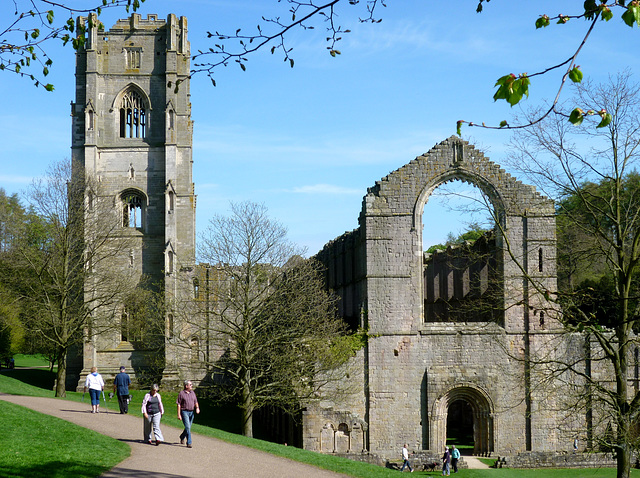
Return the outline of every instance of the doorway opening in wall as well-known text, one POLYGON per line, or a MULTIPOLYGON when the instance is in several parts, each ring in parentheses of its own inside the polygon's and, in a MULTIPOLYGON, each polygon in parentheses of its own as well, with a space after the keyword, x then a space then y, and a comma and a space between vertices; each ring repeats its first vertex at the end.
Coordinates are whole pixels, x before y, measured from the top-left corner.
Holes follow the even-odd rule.
POLYGON ((449 447, 454 445, 459 449, 461 454, 465 455, 469 455, 473 454, 475 445, 474 440, 474 424, 473 409, 470 403, 465 400, 455 400, 449 407, 447 417, 447 423, 446 442, 449 447))
POLYGON ((453 178, 434 189, 426 200, 422 220, 424 323, 449 322, 500 322, 500 286, 499 259, 493 206, 487 196, 476 185, 453 178))

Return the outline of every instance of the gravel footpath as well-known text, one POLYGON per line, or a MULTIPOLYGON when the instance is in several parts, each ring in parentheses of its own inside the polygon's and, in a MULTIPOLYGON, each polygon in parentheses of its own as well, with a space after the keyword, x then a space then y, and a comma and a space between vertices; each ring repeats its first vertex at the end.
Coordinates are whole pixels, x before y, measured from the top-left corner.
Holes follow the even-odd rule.
POLYGON ((32 397, 9 395, 0 393, 0 399, 24 406, 45 414, 52 415, 127 443, 131 448, 131 456, 102 476, 110 478, 130 477, 143 478, 149 477, 160 478, 241 477, 270 478, 293 477, 341 477, 345 476, 239 445, 230 444, 222 441, 193 433, 193 448, 189 449, 179 443, 179 436, 182 430, 165 425, 160 425, 166 442, 158 446, 151 446, 143 441, 143 424, 141 415, 122 415, 117 412, 103 410, 98 414, 90 414, 90 404, 50 398, 32 397))

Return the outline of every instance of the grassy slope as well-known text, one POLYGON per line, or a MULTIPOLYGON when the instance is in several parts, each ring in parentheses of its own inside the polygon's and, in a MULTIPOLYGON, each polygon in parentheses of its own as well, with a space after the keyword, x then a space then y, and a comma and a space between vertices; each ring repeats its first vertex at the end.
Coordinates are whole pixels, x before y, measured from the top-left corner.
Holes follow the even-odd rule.
MULTIPOLYGON (((218 409, 203 405, 203 413, 196 417, 192 430, 198 433, 264 451, 276 455, 356 477, 370 478, 397 476, 398 471, 327 455, 320 454, 296 448, 259 440, 247 438, 221 429, 234 430, 229 420, 221 421, 220 416, 233 418, 233 413, 215 413, 218 409)), ((488 477, 499 478, 527 478, 531 477, 542 478, 615 478, 615 469, 587 470, 556 469, 552 470, 541 469, 533 470, 490 469, 488 470, 462 470, 460 474, 467 478, 484 478, 488 477)), ((18 370, 0 373, 0 392, 15 394, 52 397, 50 372, 43 370, 18 370)), ((175 405, 177 394, 163 392, 162 397, 166 412, 162 422, 180 428, 182 423, 177 419, 175 405)), ((135 415, 141 414, 140 407, 145 391, 132 391, 133 399, 130 405, 130 414, 135 415)), ((105 402, 100 405, 114 411, 118 409, 117 400, 108 398, 108 388, 105 402)), ((68 399, 76 401, 82 400, 82 393, 68 392, 68 399)), ((413 475, 430 476, 441 476, 441 472, 418 472, 413 475)), ((640 476, 640 470, 632 470, 632 476, 640 476)), ((22 476, 39 476, 26 473, 22 476)), ((0 469, 0 476, 4 476, 2 467, 0 469)), ((16 366, 22 366, 17 359, 16 366)), ((32 424, 37 429, 38 423, 32 424)))
POLYGON ((111 468, 129 456, 130 450, 129 446, 112 438, 107 437, 57 418, 42 414, 8 402, 0 401, 0 476, 7 477, 92 477, 98 476, 111 468))

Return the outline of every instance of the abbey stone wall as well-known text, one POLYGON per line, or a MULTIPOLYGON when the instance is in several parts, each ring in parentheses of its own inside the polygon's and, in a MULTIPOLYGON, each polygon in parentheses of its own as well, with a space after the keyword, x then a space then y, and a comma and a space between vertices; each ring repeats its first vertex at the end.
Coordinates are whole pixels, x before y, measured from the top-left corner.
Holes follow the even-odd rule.
MULTIPOLYGON (((516 180, 468 143, 453 136, 376 183, 365 195, 357 229, 327 244, 317 256, 327 267, 327 284, 342 296, 341 312, 369 332, 368 344, 354 360, 362 372, 357 386, 360 391, 341 403, 326 402, 307 408, 304 417, 304 447, 325 452, 337 452, 337 444, 355 423, 365 432, 363 449, 369 453, 396 458, 403 443, 409 443, 411 449, 441 452, 445 442, 449 406, 463 400, 472 408, 475 454, 566 450, 576 430, 567 428, 562 414, 555 405, 554 395, 537 388, 535 372, 524 366, 533 354, 554 354, 562 341, 554 307, 530 285, 535 281, 542 290, 556 290, 555 220, 553 203, 530 187, 516 180), (423 210, 433 190, 441 184, 457 179, 474 184, 490 198, 497 222, 495 263, 502 281, 496 287, 494 321, 428 321, 425 315, 425 298, 422 230, 431 226, 422 222, 423 210), (521 266, 532 280, 526 281, 521 266), (335 430, 332 441, 327 430, 335 430)), ((360 440, 348 452, 359 453, 360 440)))

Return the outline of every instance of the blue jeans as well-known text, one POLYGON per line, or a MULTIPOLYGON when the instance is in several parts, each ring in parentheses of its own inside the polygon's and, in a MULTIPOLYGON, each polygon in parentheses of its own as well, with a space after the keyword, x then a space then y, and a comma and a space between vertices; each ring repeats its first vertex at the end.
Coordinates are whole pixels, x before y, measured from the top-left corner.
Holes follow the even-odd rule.
POLYGON ((413 470, 409 462, 409 460, 404 460, 403 463, 402 467, 400 471, 402 472, 403 471, 405 467, 409 467, 407 468, 412 472, 413 470))
POLYGON ((184 431, 181 433, 180 438, 181 440, 185 438, 187 439, 187 444, 192 444, 191 433, 191 426, 193 422, 194 418, 194 411, 181 410, 181 414, 182 420, 184 427, 184 431))
POLYGON ((101 390, 91 389, 89 389, 90 396, 92 405, 99 405, 100 401, 100 396, 101 390))

